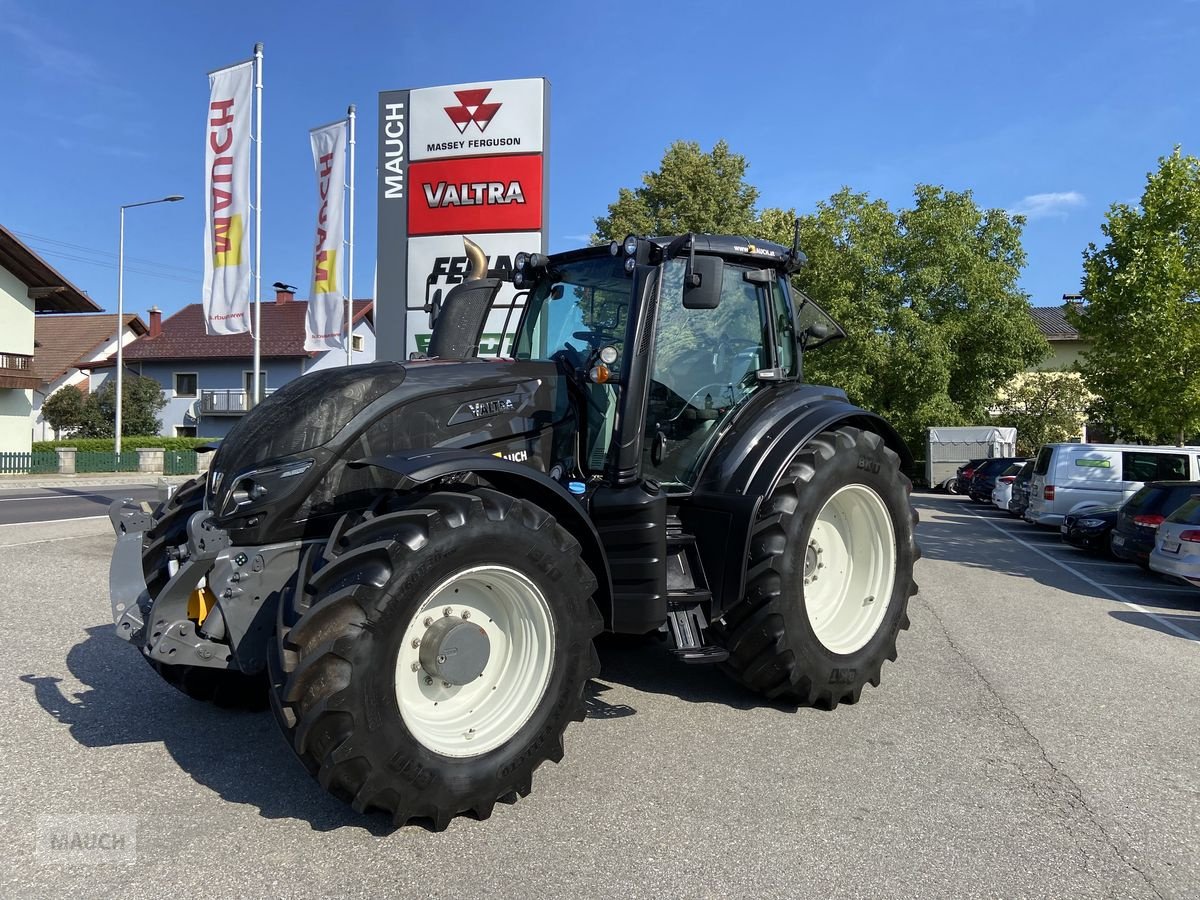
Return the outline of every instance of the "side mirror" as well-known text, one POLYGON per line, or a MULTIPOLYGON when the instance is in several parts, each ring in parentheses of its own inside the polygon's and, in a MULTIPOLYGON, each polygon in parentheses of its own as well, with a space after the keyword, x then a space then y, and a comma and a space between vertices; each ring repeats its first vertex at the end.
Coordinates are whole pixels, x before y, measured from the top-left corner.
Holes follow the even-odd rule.
POLYGON ((698 255, 690 265, 692 277, 690 285, 686 278, 683 293, 683 307, 687 309, 715 309, 719 305, 723 278, 723 259, 717 256, 698 255))
POLYGON ((815 339, 821 340, 827 338, 833 333, 831 328, 825 322, 811 322, 806 330, 806 334, 815 339))

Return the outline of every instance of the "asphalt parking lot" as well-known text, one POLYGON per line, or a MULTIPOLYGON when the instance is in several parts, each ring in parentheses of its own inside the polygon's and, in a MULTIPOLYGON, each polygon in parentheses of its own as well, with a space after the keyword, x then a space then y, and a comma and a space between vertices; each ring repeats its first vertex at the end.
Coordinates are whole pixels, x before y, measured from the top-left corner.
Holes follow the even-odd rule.
POLYGON ((105 522, 81 521, 0 529, 0 616, 3 622, 0 817, 6 848, 0 891, 5 896, 342 896, 1069 897, 1193 897, 1200 894, 1200 593, 1060 546, 1058 537, 956 498, 917 494, 923 559, 898 662, 884 666, 882 686, 832 713, 774 706, 742 691, 714 670, 678 666, 653 641, 609 640, 600 647, 604 670, 589 692, 589 718, 568 731, 566 760, 538 770, 532 795, 480 822, 460 817, 440 835, 414 826, 392 832, 380 818, 360 816, 325 796, 291 758, 268 714, 229 713, 192 702, 166 685, 110 630, 106 587, 112 539, 105 522), (137 833, 129 864, 79 865, 35 850, 46 817, 76 814, 118 817, 137 833))

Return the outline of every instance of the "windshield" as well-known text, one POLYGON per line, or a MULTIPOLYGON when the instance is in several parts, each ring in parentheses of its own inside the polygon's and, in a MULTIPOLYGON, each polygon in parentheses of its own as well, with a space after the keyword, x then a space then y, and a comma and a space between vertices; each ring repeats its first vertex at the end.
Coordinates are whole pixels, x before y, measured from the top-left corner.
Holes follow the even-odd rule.
POLYGON ((625 272, 622 259, 606 255, 558 265, 540 278, 530 294, 517 337, 515 358, 525 360, 549 360, 562 353, 574 364, 582 365, 592 351, 611 345, 618 351, 618 361, 609 367, 618 374, 623 359, 631 291, 633 281, 625 272))

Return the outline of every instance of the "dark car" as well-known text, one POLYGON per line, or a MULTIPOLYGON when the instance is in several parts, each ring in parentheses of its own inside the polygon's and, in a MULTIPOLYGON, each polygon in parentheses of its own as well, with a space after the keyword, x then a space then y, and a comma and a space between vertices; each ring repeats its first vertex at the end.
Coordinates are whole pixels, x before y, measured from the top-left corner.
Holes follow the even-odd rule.
POLYGON ((1149 554, 1153 549, 1158 527, 1167 517, 1200 491, 1200 482, 1156 481, 1147 483, 1120 508, 1112 535, 1111 548, 1114 555, 1121 559, 1136 562, 1144 568, 1149 568, 1149 554))
POLYGON ((1090 551, 1105 553, 1110 552, 1110 538, 1118 516, 1118 507, 1100 507, 1087 509, 1066 515, 1060 527, 1062 539, 1073 546, 1090 551))
POLYGON ((1030 482, 1032 477, 1035 460, 1031 460, 1025 462, 1019 470, 1013 483, 1012 495, 1008 507, 1009 514, 1017 518, 1022 518, 1029 504, 1030 492, 1030 482))
POLYGON ((997 478, 1015 463, 1023 464, 1028 459, 1021 457, 999 457, 982 461, 973 471, 967 491, 972 501, 979 502, 990 502, 993 489, 997 478))
POLYGON ((956 479, 950 486, 950 493, 957 494, 962 494, 967 492, 969 488, 970 482, 976 468, 988 460, 984 458, 970 460, 956 470, 956 479))

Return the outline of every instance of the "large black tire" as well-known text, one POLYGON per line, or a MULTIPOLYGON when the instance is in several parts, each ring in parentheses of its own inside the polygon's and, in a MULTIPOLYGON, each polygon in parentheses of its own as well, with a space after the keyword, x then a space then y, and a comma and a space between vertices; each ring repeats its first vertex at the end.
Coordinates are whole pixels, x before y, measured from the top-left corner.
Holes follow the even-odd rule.
POLYGON ((716 623, 715 633, 731 654, 723 670, 744 685, 773 699, 831 709, 842 703, 856 703, 866 683, 878 687, 883 660, 896 660, 897 633, 908 627, 907 600, 916 592, 912 566, 920 554, 913 534, 918 515, 909 502, 910 484, 899 468, 899 458, 876 433, 845 427, 818 435, 800 450, 773 493, 763 501, 752 536, 745 597, 716 623), (814 523, 829 498, 847 485, 864 485, 882 501, 895 535, 895 577, 888 605, 872 636, 861 648, 846 654, 832 652, 817 636, 806 609, 805 560, 814 523))
MULTIPOLYGON (((164 680, 189 697, 225 708, 258 711, 266 709, 268 704, 268 683, 265 672, 249 675, 236 671, 186 665, 169 665, 144 657, 164 680)), ((187 522, 194 513, 202 508, 207 477, 205 473, 179 486, 169 499, 158 506, 154 513, 154 526, 144 534, 142 556, 143 570, 150 596, 154 599, 170 578, 167 549, 185 543, 187 522)))
POLYGON ((382 501, 368 514, 342 519, 324 549, 312 548, 299 572, 301 588, 286 594, 280 603, 276 653, 270 655, 273 708, 289 745, 323 787, 361 812, 380 808, 399 826, 412 819, 425 819, 438 831, 464 811, 486 819, 499 799, 528 795, 533 771, 545 760, 561 761, 566 725, 584 719, 584 687, 600 668, 593 641, 604 625, 592 598, 597 580, 582 560, 579 543, 546 512, 534 504, 485 488, 382 501), (438 586, 474 567, 499 565, 518 571, 544 594, 553 624, 553 654, 545 687, 525 720, 498 747, 474 756, 451 756, 429 749, 404 719, 396 678, 408 676, 398 657, 410 644, 405 636, 438 586))

